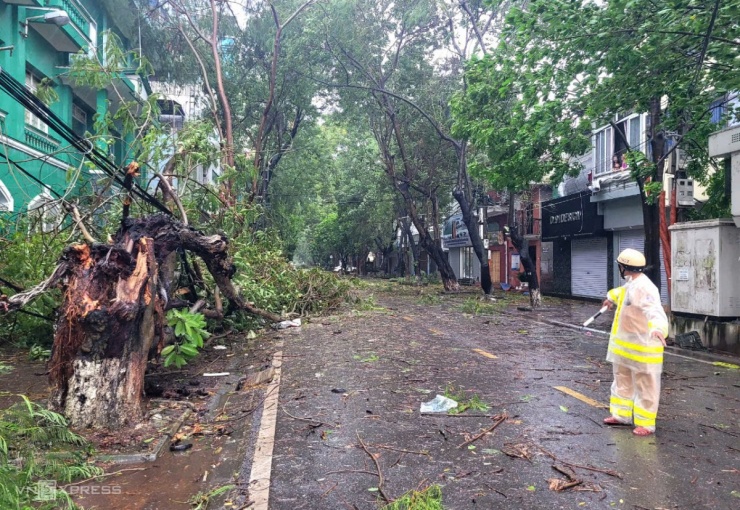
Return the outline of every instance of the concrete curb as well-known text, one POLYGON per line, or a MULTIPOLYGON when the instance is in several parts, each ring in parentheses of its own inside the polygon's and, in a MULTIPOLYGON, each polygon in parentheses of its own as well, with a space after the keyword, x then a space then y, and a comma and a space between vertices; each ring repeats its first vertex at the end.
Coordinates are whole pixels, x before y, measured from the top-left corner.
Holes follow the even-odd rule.
POLYGON ((171 426, 169 430, 160 436, 152 452, 144 454, 143 453, 127 454, 99 455, 92 456, 95 462, 103 462, 117 464, 130 464, 148 462, 152 462, 156 460, 161 453, 165 446, 177 432, 187 418, 191 415, 192 410, 188 407, 176 422, 171 426))
MULTIPOLYGON (((684 349, 674 346, 666 346, 665 351, 670 354, 674 354, 680 356, 710 362, 721 362, 725 363, 738 364, 738 358, 734 356, 726 354, 722 354, 709 351, 697 351, 684 349)), ((567 328, 579 331, 586 331, 603 335, 608 336, 610 332, 591 328, 585 328, 581 326, 566 323, 546 318, 539 318, 538 320, 548 324, 567 328)))

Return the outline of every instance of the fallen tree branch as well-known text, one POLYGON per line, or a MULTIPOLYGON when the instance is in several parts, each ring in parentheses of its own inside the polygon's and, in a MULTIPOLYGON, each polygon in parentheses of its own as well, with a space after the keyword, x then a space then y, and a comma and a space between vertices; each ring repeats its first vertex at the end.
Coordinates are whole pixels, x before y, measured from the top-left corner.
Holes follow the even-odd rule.
POLYGON ((322 425, 329 427, 333 425, 311 418, 304 418, 295 416, 288 412, 284 407, 285 406, 280 405, 281 410, 287 415, 292 418, 299 421, 303 421, 311 424, 314 428, 318 427, 322 425))
MULTIPOLYGON (((6 311, 21 308, 44 293, 49 289, 55 286, 57 282, 63 278, 69 269, 69 265, 65 262, 61 262, 48 278, 25 292, 20 292, 8 298, 4 297, 5 305, 4 307, 6 311)), ((0 309, 4 309, 1 305, 0 309)))
POLYGON ((622 479, 621 474, 612 470, 597 468, 591 466, 587 466, 564 461, 558 458, 553 454, 539 445, 535 445, 539 449, 546 455, 557 462, 564 465, 573 468, 577 468, 597 472, 603 473, 616 478, 622 479))
POLYGON ((326 472, 325 475, 336 474, 352 473, 356 473, 369 474, 374 476, 378 476, 378 473, 366 470, 345 469, 343 470, 338 470, 326 472))
POLYGON ((84 224, 79 213, 79 211, 76 205, 70 203, 64 202, 63 205, 65 209, 71 213, 75 222, 77 226, 80 230, 85 240, 92 244, 96 242, 96 241, 91 235, 84 224))
POLYGON ((458 446, 459 449, 467 445, 472 443, 477 440, 496 429, 497 427, 507 419, 508 419, 508 415, 505 413, 501 414, 503 415, 499 415, 498 420, 494 424, 494 425, 485 430, 471 439, 465 442, 458 446))
POLYGON ((392 447, 391 446, 375 444, 374 447, 384 449, 400 452, 428 456, 430 452, 424 451, 415 451, 404 449, 392 447))
POLYGON ((102 478, 111 476, 125 472, 134 471, 141 471, 149 468, 141 467, 143 468, 128 468, 109 473, 105 473, 100 475, 95 476, 82 480, 63 485, 58 488, 63 489, 72 486, 79 485, 79 484, 102 478))
POLYGON ((716 431, 721 432, 725 434, 733 436, 738 437, 738 434, 725 430, 722 429, 718 427, 702 423, 699 423, 698 425, 716 430, 716 431))
POLYGON ((376 457, 367 449, 367 447, 360 436, 358 431, 356 434, 361 447, 367 454, 371 458, 375 465, 377 470, 377 475, 379 479, 378 484, 378 492, 387 504, 391 503, 391 499, 387 496, 383 490, 383 486, 384 480, 381 469, 376 457))
MULTIPOLYGON (((184 208, 179 196, 172 188, 168 180, 161 174, 155 172, 154 176, 159 178, 159 186, 161 186, 164 191, 165 197, 165 201, 167 196, 171 197, 175 203, 181 216, 181 220, 184 225, 188 225, 188 220, 187 215, 184 208)), ((170 161, 174 161, 176 155, 173 155, 170 161)))

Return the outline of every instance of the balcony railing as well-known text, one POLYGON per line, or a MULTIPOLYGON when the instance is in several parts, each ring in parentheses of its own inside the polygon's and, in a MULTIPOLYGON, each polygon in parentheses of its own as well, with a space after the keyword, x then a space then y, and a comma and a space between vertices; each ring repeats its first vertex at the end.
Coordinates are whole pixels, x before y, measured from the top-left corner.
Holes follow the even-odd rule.
POLYGON ((47 0, 47 6, 62 9, 69 15, 70 21, 76 25, 79 30, 89 38, 90 32, 90 24, 92 20, 90 15, 80 3, 74 0, 47 0))
POLYGON ((27 126, 25 129, 25 141, 28 146, 47 154, 53 153, 58 149, 60 142, 43 134, 37 132, 27 126))
POLYGON ((530 218, 526 224, 525 222, 525 228, 524 235, 531 236, 541 236, 541 219, 537 218, 530 218))
MULTIPOLYGON (((70 23, 59 27, 43 23, 33 23, 33 28, 43 36, 58 52, 75 53, 81 49, 95 45, 94 40, 96 31, 93 27, 94 20, 90 14, 78 0, 41 0, 44 8, 64 10, 69 17, 70 23), (65 37, 59 37, 60 33, 65 37)), ((29 12, 33 12, 32 6, 29 12)))

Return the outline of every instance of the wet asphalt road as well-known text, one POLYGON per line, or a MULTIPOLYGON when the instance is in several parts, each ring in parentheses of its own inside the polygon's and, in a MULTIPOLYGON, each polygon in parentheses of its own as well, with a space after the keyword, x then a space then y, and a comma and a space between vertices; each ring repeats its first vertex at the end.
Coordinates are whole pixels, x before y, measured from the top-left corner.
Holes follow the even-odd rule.
MULTIPOLYGON (((272 471, 270 509, 372 509, 382 506, 382 495, 395 499, 408 490, 433 483, 441 485, 445 509, 520 508, 730 509, 740 507, 740 371, 678 356, 666 355, 656 436, 636 438, 629 428, 608 428, 600 422, 609 413, 598 404, 608 404, 611 367, 605 360, 607 338, 549 324, 547 319, 579 324, 594 312, 597 305, 546 300, 544 309, 535 313, 517 312, 515 302, 495 304, 507 309, 470 315, 474 295, 418 296, 412 288, 374 294, 379 307, 314 321, 285 336, 283 372, 272 471), (418 405, 451 387, 492 405, 488 411, 467 411, 476 414, 509 416, 495 431, 461 448, 462 444, 495 423, 491 417, 420 415, 418 405), (569 480, 552 466, 569 469, 580 484, 559 493, 548 488, 550 479, 569 480), (554 388, 565 387, 593 400, 589 404, 554 388), (314 421, 296 420, 286 413, 314 421)), ((603 316, 594 326, 607 330, 611 316, 603 316)))

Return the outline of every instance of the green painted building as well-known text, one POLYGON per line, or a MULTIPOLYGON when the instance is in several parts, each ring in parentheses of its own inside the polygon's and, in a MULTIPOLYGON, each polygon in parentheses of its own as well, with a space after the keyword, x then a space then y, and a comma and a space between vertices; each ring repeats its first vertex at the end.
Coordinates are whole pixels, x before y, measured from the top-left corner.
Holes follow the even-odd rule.
MULTIPOLYGON (((134 74, 120 74, 112 84, 102 89, 78 86, 69 77, 69 62, 80 52, 94 52, 103 60, 105 39, 113 32, 122 40, 125 49, 138 46, 138 28, 136 10, 128 0, 0 0, 0 69, 31 90, 48 83, 58 99, 49 105, 51 111, 77 134, 82 136, 93 131, 95 116, 117 109, 122 103, 145 96, 147 84, 134 74)), ((0 210, 21 215, 31 210, 42 217, 44 229, 52 228, 61 221, 62 210, 58 199, 71 187, 73 194, 94 194, 104 174, 81 164, 83 155, 57 132, 28 110, 7 90, 0 88, 0 210)), ((128 139, 121 140, 114 131, 108 140, 117 140, 109 146, 99 139, 95 143, 118 165, 124 165, 134 157, 128 139)))

